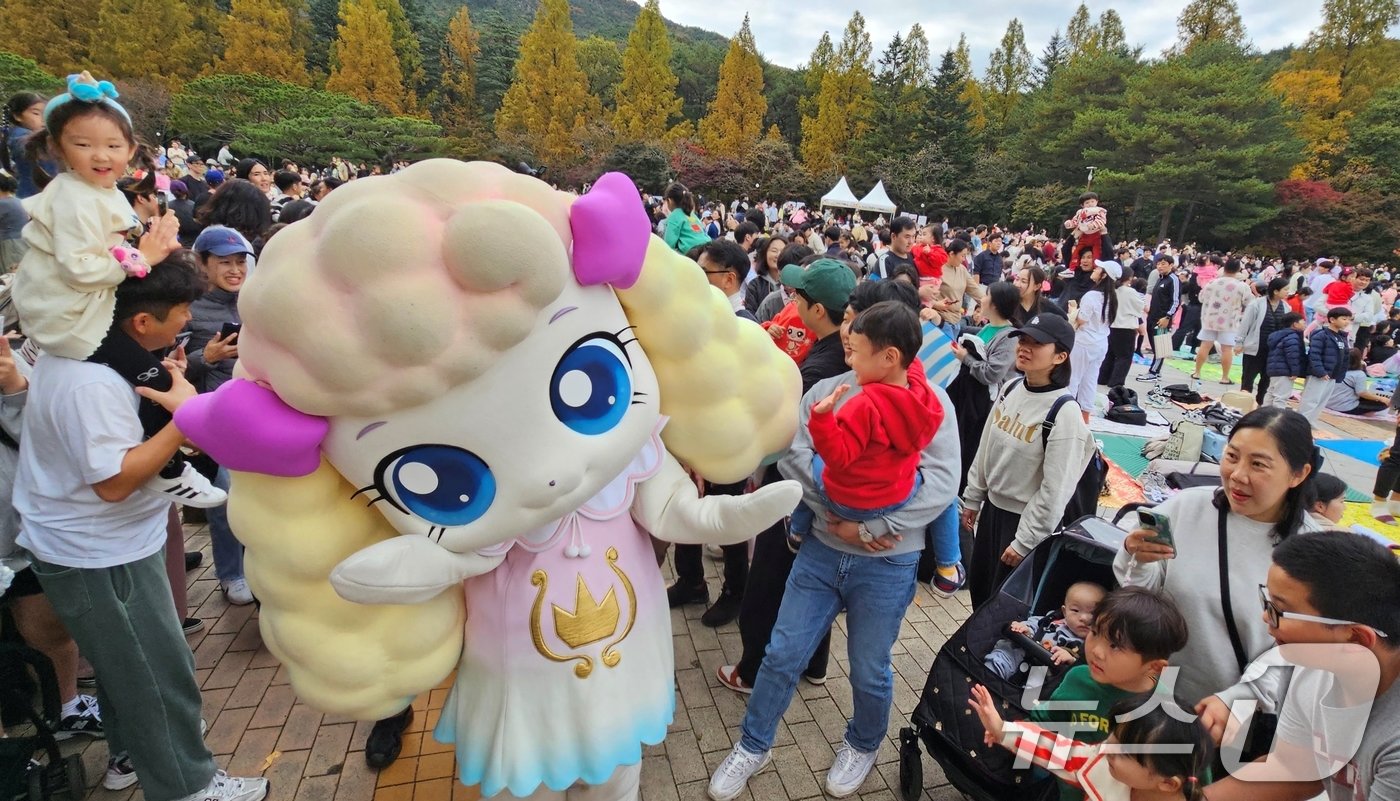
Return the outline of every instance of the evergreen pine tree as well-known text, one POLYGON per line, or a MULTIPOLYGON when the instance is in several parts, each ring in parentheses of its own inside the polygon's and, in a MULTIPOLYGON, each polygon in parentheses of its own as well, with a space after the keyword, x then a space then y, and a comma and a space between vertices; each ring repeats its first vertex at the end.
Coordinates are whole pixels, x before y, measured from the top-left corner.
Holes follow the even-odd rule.
POLYGON ((303 54, 292 45, 292 23, 289 9, 278 0, 232 0, 230 10, 224 25, 224 56, 215 63, 216 72, 256 74, 299 85, 309 85, 303 54))
POLYGON ((601 117, 600 103, 588 92, 588 78, 578 64, 577 45, 567 0, 542 0, 530 28, 522 38, 514 78, 495 117, 497 136, 513 138, 531 148, 537 156, 553 167, 575 164, 583 155, 580 143, 589 120, 601 117))
POLYGON ((341 17, 334 49, 336 63, 326 83, 327 90, 346 94, 369 103, 373 103, 394 114, 403 114, 410 108, 387 14, 374 0, 341 0, 341 17))
POLYGON ((767 110, 761 62, 746 13, 740 29, 730 43, 724 60, 721 65, 715 98, 698 127, 698 133, 703 145, 714 156, 737 159, 762 136, 764 116, 767 110))
POLYGON ((958 64, 955 52, 950 49, 944 53, 933 79, 929 107, 925 116, 927 137, 937 144, 944 156, 965 175, 972 169, 977 148, 972 115, 962 91, 967 79, 958 64))
POLYGON ((1068 62, 1068 57, 1066 41, 1057 28, 1033 70, 1033 79, 1037 87, 1044 87, 1048 85, 1055 73, 1068 62))
POLYGON ((666 135, 673 119, 679 118, 682 102, 676 91, 678 80, 670 66, 671 46, 657 0, 647 0, 630 34, 622 58, 622 75, 617 94, 616 110, 613 120, 614 129, 621 141, 659 141, 666 135))

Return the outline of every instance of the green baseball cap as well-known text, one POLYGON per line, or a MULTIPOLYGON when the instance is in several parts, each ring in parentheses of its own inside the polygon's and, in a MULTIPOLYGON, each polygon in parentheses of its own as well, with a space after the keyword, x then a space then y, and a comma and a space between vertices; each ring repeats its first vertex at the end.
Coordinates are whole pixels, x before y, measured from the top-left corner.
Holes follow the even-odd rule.
POLYGON ((848 265, 836 260, 824 258, 812 262, 804 268, 798 265, 788 265, 782 268, 780 278, 783 285, 803 292, 814 301, 831 310, 841 310, 846 306, 856 285, 855 275, 848 265))

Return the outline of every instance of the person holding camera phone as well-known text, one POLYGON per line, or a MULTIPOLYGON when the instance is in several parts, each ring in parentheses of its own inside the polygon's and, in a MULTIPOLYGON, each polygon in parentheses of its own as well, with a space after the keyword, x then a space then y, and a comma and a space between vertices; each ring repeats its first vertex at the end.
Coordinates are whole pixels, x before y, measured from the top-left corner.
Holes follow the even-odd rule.
MULTIPOLYGON (((223 226, 210 226, 200 233, 193 246, 197 262, 209 285, 206 293, 191 305, 191 318, 186 327, 191 336, 186 348, 188 359, 187 377, 199 393, 212 392, 231 378, 238 355, 238 338, 241 322, 237 306, 238 294, 247 276, 247 263, 254 250, 245 237, 236 230, 223 226)), ((230 604, 245 605, 255 601, 243 573, 243 549, 228 524, 226 503, 207 510, 215 569, 221 590, 230 604)), ((213 485, 226 491, 231 483, 228 471, 220 466, 213 480, 213 485)))
POLYGON ((1178 603, 1190 629, 1190 642, 1170 660, 1181 669, 1174 690, 1193 705, 1218 743, 1222 735, 1232 700, 1255 697, 1240 680, 1246 665, 1275 644, 1257 610, 1258 588, 1266 579, 1274 546, 1296 533, 1319 528, 1308 515, 1307 500, 1311 482, 1322 462, 1307 420, 1294 411, 1266 406, 1244 416, 1231 432, 1220 463, 1222 487, 1187 488, 1139 518, 1140 526, 1127 535, 1113 565, 1119 583, 1169 591, 1178 603))

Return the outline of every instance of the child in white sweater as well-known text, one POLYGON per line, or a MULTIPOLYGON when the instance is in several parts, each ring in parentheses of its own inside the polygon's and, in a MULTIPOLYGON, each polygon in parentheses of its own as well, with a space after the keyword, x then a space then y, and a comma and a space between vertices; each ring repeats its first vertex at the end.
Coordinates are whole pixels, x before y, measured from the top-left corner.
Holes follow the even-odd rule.
MULTIPOLYGON (((178 249, 178 222, 171 211, 151 221, 149 231, 116 185, 139 150, 128 113, 115 101, 117 93, 109 82, 97 82, 86 72, 68 77, 69 92, 50 100, 44 111, 45 128, 30 136, 28 147, 36 154, 45 149, 67 169, 24 204, 31 220, 22 233, 29 248, 21 262, 11 293, 24 331, 46 354, 106 364, 134 385, 166 392, 173 382, 161 358, 141 348, 134 339, 114 325, 117 286, 129 276, 142 277, 178 249)), ((224 503, 226 494, 209 483, 178 454, 144 489, 191 506, 210 507, 224 503)), ((153 401, 143 399, 138 413, 148 438, 169 423, 171 415, 153 401)), ((178 332, 185 321, 169 321, 178 332)), ((167 323, 147 314, 154 325, 167 323)))

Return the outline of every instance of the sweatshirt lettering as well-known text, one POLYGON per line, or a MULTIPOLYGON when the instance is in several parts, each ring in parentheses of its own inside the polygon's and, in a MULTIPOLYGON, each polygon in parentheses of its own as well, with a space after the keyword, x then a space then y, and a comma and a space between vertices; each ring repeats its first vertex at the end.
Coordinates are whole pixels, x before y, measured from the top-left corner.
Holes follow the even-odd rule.
POLYGON ((999 405, 992 408, 992 420, 995 427, 1028 444, 1033 444, 1043 421, 1027 425, 1021 421, 1019 412, 1012 415, 1007 415, 1003 413, 999 405))

